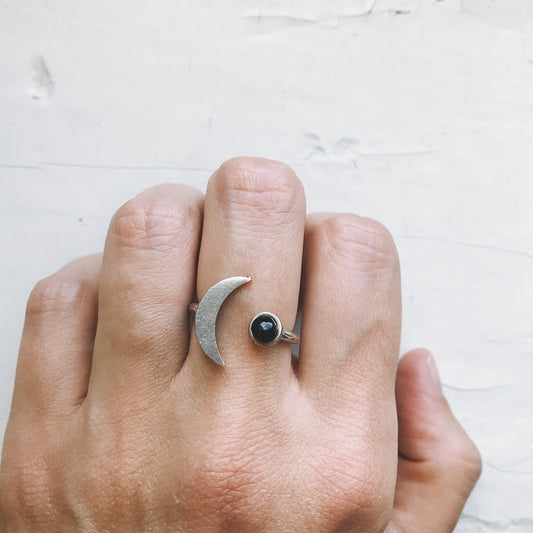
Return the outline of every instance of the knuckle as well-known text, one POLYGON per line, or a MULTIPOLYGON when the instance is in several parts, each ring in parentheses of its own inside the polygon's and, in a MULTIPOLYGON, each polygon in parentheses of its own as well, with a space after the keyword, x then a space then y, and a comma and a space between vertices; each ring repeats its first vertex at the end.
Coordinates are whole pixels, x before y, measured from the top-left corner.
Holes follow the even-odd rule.
POLYGON ((480 453, 473 441, 467 435, 462 428, 459 428, 456 434, 450 437, 447 441, 446 446, 441 449, 435 459, 435 472, 441 473, 447 473, 454 485, 462 487, 466 492, 465 498, 473 487, 481 475, 482 467, 482 461, 480 453))
POLYGON ((127 461, 109 460, 105 462, 94 462, 91 468, 84 477, 83 484, 83 489, 86 494, 90 495, 92 501, 97 501, 99 496, 105 495, 105 502, 99 506, 99 511, 105 514, 105 510, 118 509, 129 501, 134 501, 136 496, 137 476, 132 475, 129 469, 130 465, 127 461), (103 478, 106 482, 102 483, 103 478))
POLYGON ((120 207, 111 220, 108 237, 117 248, 128 248, 144 250, 166 250, 172 247, 177 236, 182 235, 184 231, 194 231, 199 219, 196 206, 181 204, 164 197, 149 197, 141 195, 131 200, 120 207))
MULTIPOLYGON (((206 442, 214 444, 204 446, 204 450, 200 453, 196 451, 196 461, 194 467, 188 471, 185 477, 188 481, 185 490, 186 494, 193 494, 205 502, 210 501, 217 512, 229 517, 234 515, 239 509, 243 509, 257 493, 269 486, 271 482, 271 475, 265 469, 264 457, 258 451, 250 451, 257 448, 255 437, 250 436, 250 424, 245 425, 235 420, 225 419, 228 427, 224 428, 215 424, 216 430, 211 434, 206 442)), ((251 432, 256 433, 253 428, 251 432)))
POLYGON ((257 158, 240 157, 229 160, 222 164, 213 176, 210 185, 214 186, 215 196, 228 208, 235 206, 240 209, 247 207, 260 212, 268 214, 278 213, 285 214, 292 213, 296 205, 300 205, 303 200, 303 187, 291 168, 280 162, 257 158))
POLYGON ((253 461, 244 453, 236 449, 230 454, 216 454, 210 453, 205 455, 201 467, 196 472, 194 476, 196 487, 201 487, 210 496, 215 496, 218 501, 232 502, 236 499, 242 499, 253 485, 252 479, 256 476, 250 474, 254 470, 253 461))
POLYGON ((380 223, 374 220, 357 216, 353 214, 338 214, 327 218, 318 225, 324 239, 338 256, 344 257, 351 263, 355 262, 359 267, 364 266, 373 269, 389 269, 395 266, 398 260, 394 241, 389 231, 380 223))
POLYGON ((242 472, 235 468, 230 468, 223 466, 204 465, 201 469, 197 470, 192 478, 194 481, 194 490, 203 500, 213 502, 216 506, 218 511, 223 511, 228 514, 241 507, 246 500, 249 492, 249 486, 243 478, 242 472))
POLYGON ((327 494, 328 507, 327 512, 347 525, 346 530, 349 530, 348 524, 360 524, 363 531, 375 531, 376 525, 388 523, 392 512, 393 493, 388 488, 382 473, 371 456, 363 462, 358 463, 357 472, 346 468, 346 461, 341 461, 336 465, 330 463, 327 467, 321 466, 318 477, 321 492, 327 494))
POLYGON ((369 528, 379 523, 387 523, 392 513, 393 494, 388 490, 381 471, 378 466, 379 462, 370 462, 362 468, 358 477, 359 486, 354 499, 356 506, 357 520, 366 524, 369 528))
MULTIPOLYGON (((117 514, 131 512, 132 506, 140 505, 149 498, 147 486, 153 480, 147 469, 147 458, 141 458, 139 453, 133 453, 131 447, 133 443, 127 443, 126 447, 131 449, 120 451, 114 450, 100 456, 89 452, 87 460, 89 466, 86 469, 77 489, 77 494, 82 493, 89 501, 93 502, 92 518, 95 523, 97 531, 107 531, 105 525, 111 523, 117 514)), ((68 478, 70 483, 72 478, 68 478)))
POLYGON ((482 461, 480 453, 477 447, 471 439, 465 435, 465 439, 460 446, 458 456, 462 467, 461 467, 467 478, 474 483, 479 479, 482 469, 482 461))
POLYGON ((27 458, 18 465, 7 471, 3 471, 0 477, 0 502, 1 514, 9 523, 30 526, 45 525, 53 514, 51 502, 50 488, 52 484, 50 468, 38 454, 31 459, 27 458))
POLYGON ((64 313, 70 311, 77 303, 81 301, 89 290, 89 288, 83 281, 73 278, 64 278, 57 275, 53 275, 38 282, 29 296, 26 313, 27 317, 38 316, 54 313, 64 313))

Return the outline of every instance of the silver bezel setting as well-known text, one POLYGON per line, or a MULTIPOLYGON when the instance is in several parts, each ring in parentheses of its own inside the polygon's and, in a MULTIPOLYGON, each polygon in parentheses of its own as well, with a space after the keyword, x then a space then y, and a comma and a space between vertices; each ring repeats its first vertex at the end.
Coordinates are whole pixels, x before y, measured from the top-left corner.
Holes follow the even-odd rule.
POLYGON ((283 330, 281 322, 277 316, 272 313, 268 312, 260 312, 252 318, 249 324, 249 329, 248 327, 249 334, 254 343, 258 345, 263 347, 267 346, 271 346, 275 344, 279 341, 282 334, 283 330), (256 340, 253 334, 252 329, 252 325, 255 320, 261 316, 267 316, 271 318, 275 321, 277 328, 278 332, 276 337, 271 341, 267 343, 262 343, 256 340))

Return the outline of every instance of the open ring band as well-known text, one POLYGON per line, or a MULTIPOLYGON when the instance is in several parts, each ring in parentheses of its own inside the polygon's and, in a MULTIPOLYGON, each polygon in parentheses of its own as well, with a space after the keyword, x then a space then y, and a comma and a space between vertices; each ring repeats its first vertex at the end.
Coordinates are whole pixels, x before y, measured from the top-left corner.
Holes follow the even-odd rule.
MULTIPOLYGON (((218 350, 216 339, 216 320, 218 312, 224 301, 235 289, 251 281, 249 276, 239 276, 222 280, 211 287, 205 294, 199 303, 190 303, 189 309, 194 315, 196 335, 200 345, 206 355, 219 365, 224 366, 224 362, 218 350)), ((251 339, 260 346, 271 346, 281 340, 290 343, 299 343, 300 337, 293 332, 283 329, 281 322, 277 316, 269 312, 263 312, 256 315, 251 321, 248 328, 251 339)))

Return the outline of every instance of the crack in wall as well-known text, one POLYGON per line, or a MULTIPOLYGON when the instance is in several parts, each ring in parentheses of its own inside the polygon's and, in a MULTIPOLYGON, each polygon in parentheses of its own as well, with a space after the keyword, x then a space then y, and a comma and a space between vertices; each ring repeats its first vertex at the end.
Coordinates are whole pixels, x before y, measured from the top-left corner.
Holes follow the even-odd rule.
POLYGON ((511 519, 507 521, 492 521, 468 514, 463 514, 461 518, 461 525, 483 526, 484 531, 504 531, 507 533, 524 533, 532 531, 529 528, 533 527, 533 517, 523 517, 516 519, 511 519))

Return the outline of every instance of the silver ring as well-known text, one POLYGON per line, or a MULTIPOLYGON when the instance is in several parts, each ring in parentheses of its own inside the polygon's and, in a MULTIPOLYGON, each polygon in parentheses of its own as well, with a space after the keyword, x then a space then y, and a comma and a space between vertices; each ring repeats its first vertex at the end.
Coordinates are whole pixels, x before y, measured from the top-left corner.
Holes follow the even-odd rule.
MULTIPOLYGON (((188 310, 194 313, 194 324, 197 338, 202 349, 207 356, 218 365, 224 366, 225 364, 219 352, 216 340, 216 321, 219 310, 227 297, 237 288, 251 281, 251 277, 245 276, 226 278, 212 286, 205 294, 199 303, 191 303, 188 310)), ((263 346, 270 346, 281 340, 291 343, 299 342, 299 336, 292 332, 283 329, 280 321, 273 313, 263 312, 255 316, 250 323, 249 332, 252 339, 256 344, 263 346)))
POLYGON ((269 312, 261 312, 254 317, 250 322, 248 330, 251 338, 255 343, 261 346, 270 346, 275 344, 280 341, 285 341, 289 343, 298 343, 300 340, 299 336, 293 332, 283 329, 281 322, 277 316, 269 312))

